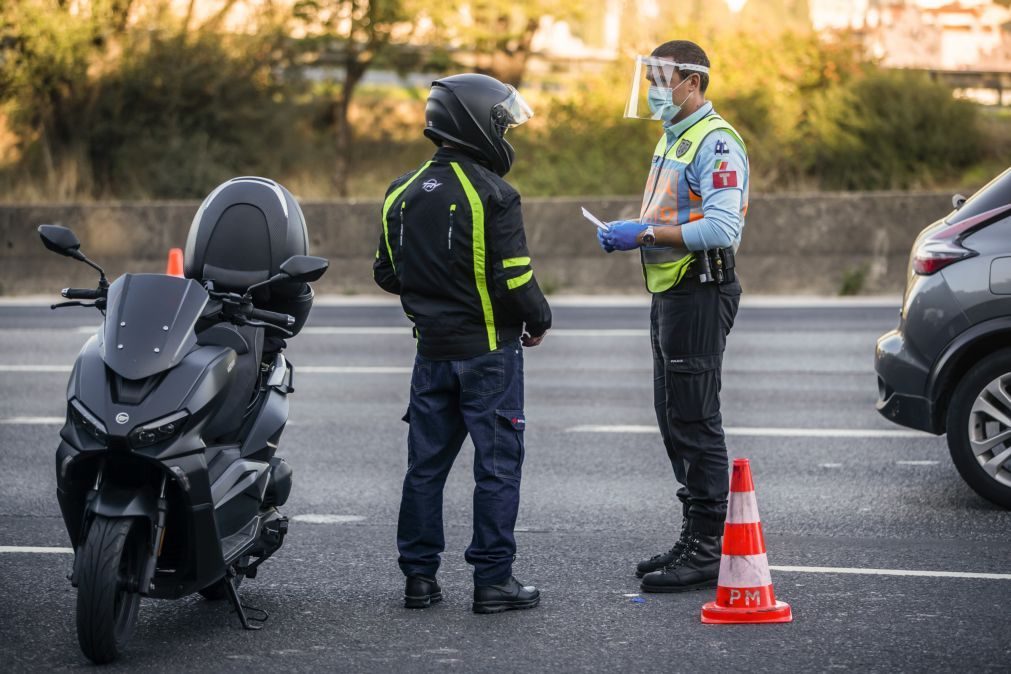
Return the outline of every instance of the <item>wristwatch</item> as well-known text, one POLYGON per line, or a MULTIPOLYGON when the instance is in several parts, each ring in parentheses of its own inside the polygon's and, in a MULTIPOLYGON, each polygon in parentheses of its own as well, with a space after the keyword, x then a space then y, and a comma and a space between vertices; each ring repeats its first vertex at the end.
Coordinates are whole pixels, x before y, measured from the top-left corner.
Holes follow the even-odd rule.
POLYGON ((641 238, 641 244, 647 246, 651 246, 655 244, 656 240, 654 228, 653 226, 648 226, 644 231, 641 238))

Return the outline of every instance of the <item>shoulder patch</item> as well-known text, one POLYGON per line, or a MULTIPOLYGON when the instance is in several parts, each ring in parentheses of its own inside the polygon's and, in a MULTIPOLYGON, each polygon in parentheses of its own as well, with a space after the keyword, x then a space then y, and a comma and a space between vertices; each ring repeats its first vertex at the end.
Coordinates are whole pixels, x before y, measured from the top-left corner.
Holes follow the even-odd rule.
POLYGON ((676 148, 675 153, 676 157, 679 158, 683 157, 690 149, 692 145, 692 141, 688 139, 683 139, 676 148))

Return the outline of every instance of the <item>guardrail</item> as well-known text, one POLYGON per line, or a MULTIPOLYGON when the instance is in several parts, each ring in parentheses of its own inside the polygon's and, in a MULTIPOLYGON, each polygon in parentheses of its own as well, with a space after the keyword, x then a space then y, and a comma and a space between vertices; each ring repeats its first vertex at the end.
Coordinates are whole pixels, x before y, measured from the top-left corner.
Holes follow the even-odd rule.
MULTIPOLYGON (((951 211, 950 194, 879 192, 752 196, 738 266, 746 292, 776 294, 898 293, 903 289, 910 246, 918 231, 951 211)), ((82 248, 115 276, 126 271, 164 272, 168 248, 182 246, 198 202, 142 202, 0 205, 0 295, 51 293, 61 287, 92 282, 88 268, 45 252, 34 229, 40 223, 59 223, 73 228, 82 241, 82 248)), ((524 199, 527 237, 539 281, 547 292, 615 293, 644 291, 637 254, 603 254, 597 246, 593 226, 581 217, 579 206, 585 206, 603 219, 633 218, 638 216, 639 199, 629 197, 524 199)), ((370 275, 380 231, 380 201, 308 201, 302 204, 309 225, 311 253, 331 258, 331 269, 318 286, 319 291, 351 294, 379 292, 370 275)))

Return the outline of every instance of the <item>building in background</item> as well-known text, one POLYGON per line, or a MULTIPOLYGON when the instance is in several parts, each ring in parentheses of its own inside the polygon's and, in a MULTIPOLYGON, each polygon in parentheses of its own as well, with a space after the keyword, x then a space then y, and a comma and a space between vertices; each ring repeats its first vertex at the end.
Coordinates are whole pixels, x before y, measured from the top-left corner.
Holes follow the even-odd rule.
POLYGON ((990 0, 810 0, 812 25, 820 32, 853 31, 861 36, 869 54, 886 67, 924 70, 948 82, 961 94, 983 103, 998 104, 1011 103, 1011 37, 1011 8, 990 0))

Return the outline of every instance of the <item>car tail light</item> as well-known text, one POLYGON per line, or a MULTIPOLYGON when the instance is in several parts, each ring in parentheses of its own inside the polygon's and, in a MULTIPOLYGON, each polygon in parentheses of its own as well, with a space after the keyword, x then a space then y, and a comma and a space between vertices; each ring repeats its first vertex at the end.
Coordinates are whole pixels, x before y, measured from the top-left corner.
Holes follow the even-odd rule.
POLYGON ((929 237, 918 245, 913 254, 913 271, 920 275, 931 275, 955 262, 974 256, 976 252, 966 248, 953 241, 929 237))
POLYGON ((946 220, 945 226, 933 232, 918 242, 913 250, 912 263, 913 272, 920 275, 930 275, 958 261, 977 255, 977 252, 963 246, 962 242, 965 238, 1011 210, 1011 204, 1006 204, 1001 206, 976 214, 953 223, 946 220))

